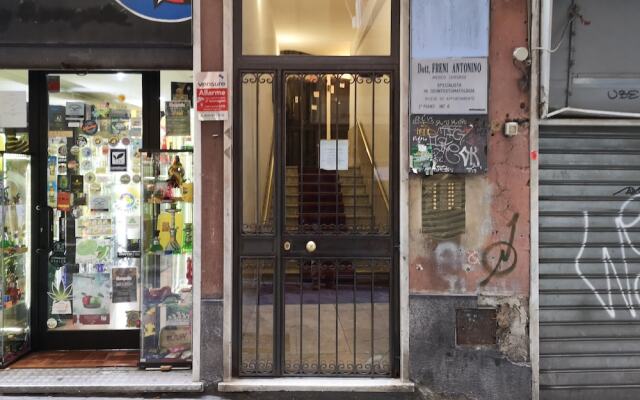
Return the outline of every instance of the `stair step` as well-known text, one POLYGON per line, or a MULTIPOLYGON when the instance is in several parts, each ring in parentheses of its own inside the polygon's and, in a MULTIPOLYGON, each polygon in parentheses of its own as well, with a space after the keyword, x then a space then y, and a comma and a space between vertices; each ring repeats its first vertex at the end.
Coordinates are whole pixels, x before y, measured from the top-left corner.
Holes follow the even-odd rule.
MULTIPOLYGON (((334 206, 336 203, 328 202, 307 202, 306 204, 309 206, 334 206)), ((288 209, 298 209, 300 205, 305 206, 305 202, 298 203, 288 203, 284 206, 288 209)), ((366 210, 370 209, 370 204, 358 204, 356 203, 355 207, 359 210, 361 209, 366 210)), ((348 204, 344 202, 339 203, 344 206, 345 209, 354 209, 354 203, 348 204)))
POLYGON ((342 176, 339 178, 339 182, 343 185, 351 185, 355 183, 355 184, 360 185, 360 184, 364 185, 364 178, 360 176, 342 176))

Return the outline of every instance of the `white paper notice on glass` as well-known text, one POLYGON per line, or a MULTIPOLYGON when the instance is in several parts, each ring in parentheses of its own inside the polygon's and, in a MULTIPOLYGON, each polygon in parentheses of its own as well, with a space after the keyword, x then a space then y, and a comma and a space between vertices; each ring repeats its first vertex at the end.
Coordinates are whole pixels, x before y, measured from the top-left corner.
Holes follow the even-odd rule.
POLYGON ((348 170, 348 140, 320 140, 320 169, 325 170, 348 170))
POLYGON ((25 91, 0 91, 0 128, 27 128, 27 96, 25 91))

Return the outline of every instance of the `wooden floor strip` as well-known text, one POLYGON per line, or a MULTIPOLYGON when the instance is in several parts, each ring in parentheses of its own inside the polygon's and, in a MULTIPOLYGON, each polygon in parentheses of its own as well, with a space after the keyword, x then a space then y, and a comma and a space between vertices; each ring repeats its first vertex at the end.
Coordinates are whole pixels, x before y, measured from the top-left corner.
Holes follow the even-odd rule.
POLYGON ((102 350, 96 351, 84 351, 47 351, 37 352, 29 354, 12 364, 9 368, 19 369, 42 368, 87 368, 110 367, 137 367, 139 360, 139 351, 125 351, 121 350, 113 351, 102 350))

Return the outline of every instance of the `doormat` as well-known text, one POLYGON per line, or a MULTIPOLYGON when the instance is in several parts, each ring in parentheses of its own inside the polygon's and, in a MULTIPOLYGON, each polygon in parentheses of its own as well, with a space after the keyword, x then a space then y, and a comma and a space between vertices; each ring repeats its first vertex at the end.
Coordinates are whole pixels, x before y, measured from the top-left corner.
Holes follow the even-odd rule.
POLYGON ((91 351, 83 350, 81 351, 47 351, 37 352, 29 354, 12 364, 9 368, 18 369, 27 369, 46 368, 50 369, 59 368, 87 368, 110 367, 137 367, 139 360, 139 351, 129 351, 117 350, 111 351, 107 350, 91 351))

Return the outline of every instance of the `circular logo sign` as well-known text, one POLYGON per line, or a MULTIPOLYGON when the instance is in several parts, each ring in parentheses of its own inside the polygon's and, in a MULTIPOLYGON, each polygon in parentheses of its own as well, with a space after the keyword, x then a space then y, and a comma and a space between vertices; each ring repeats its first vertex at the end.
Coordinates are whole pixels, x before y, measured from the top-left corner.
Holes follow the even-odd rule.
POLYGON ((90 135, 92 135, 96 133, 98 129, 98 126, 95 120, 85 120, 81 128, 84 133, 90 135))
POLYGON ((192 15, 191 0, 115 0, 129 11, 137 16, 151 21, 172 23, 190 20, 192 15))

